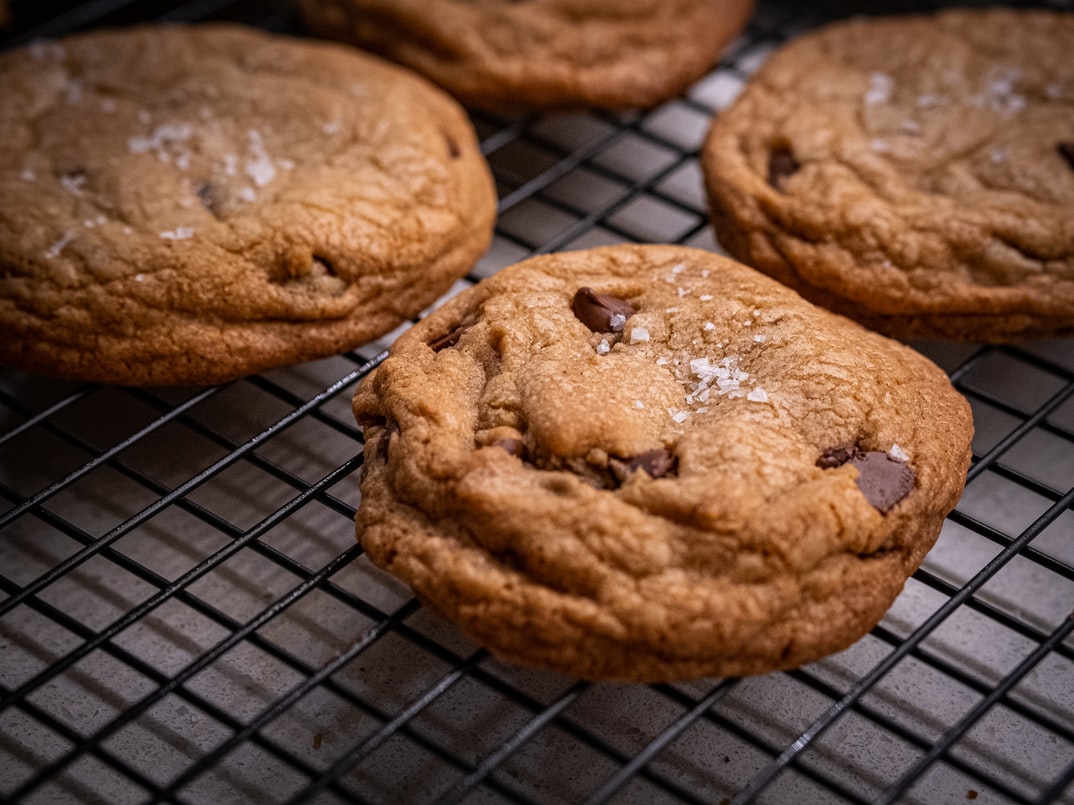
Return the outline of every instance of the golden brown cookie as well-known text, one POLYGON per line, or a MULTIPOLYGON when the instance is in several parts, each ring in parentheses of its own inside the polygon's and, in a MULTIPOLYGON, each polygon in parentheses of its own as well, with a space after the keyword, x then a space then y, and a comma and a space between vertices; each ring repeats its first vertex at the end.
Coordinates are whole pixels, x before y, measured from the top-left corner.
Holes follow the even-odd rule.
POLYGON ((848 646, 876 624, 931 546, 963 487, 973 433, 969 407, 938 367, 908 348, 816 307, 755 271, 712 253, 682 247, 625 245, 536 257, 502 271, 453 299, 399 338, 385 362, 355 392, 354 412, 367 434, 357 534, 372 560, 412 586, 418 596, 500 657, 585 678, 638 681, 759 673, 803 664, 848 646))
POLYGON ((733 255, 792 286, 808 298, 895 336, 997 341, 1074 333, 1074 130, 1074 14, 993 9, 948 11, 936 15, 853 19, 800 37, 773 55, 730 108, 715 120, 701 156, 718 239, 733 255))
POLYGON ((676 95, 711 68, 721 50, 744 26, 752 10, 753 0, 460 0, 301 0, 299 7, 312 30, 368 48, 419 71, 469 105, 493 108, 535 108, 589 106, 609 108, 646 107, 676 95))
POLYGON ((0 55, 0 332, 0 363, 61 377, 127 384, 213 383, 285 364, 342 352, 391 329, 429 305, 474 263, 488 245, 495 211, 495 191, 470 123, 458 105, 444 93, 393 65, 338 45, 292 39, 234 26, 156 27, 89 33, 0 55))

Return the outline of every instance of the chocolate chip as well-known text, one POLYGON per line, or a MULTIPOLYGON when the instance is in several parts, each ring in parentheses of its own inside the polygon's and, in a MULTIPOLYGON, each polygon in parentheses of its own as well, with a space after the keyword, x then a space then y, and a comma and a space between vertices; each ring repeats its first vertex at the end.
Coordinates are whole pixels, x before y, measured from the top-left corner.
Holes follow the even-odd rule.
POLYGON ((374 415, 365 415, 359 420, 364 429, 365 443, 364 453, 365 459, 362 466, 361 474, 364 479, 374 461, 381 464, 386 464, 388 460, 391 436, 400 432, 399 424, 393 419, 374 415), (371 430, 373 428, 380 428, 374 436, 371 430))
POLYGON ((643 470, 651 477, 655 479, 675 474, 677 467, 677 457, 666 449, 658 448, 641 454, 630 459, 628 465, 631 471, 643 470))
POLYGON ((768 172, 767 180, 770 186, 778 190, 782 189, 783 180, 797 172, 800 166, 789 147, 782 146, 772 150, 769 157, 768 172))
POLYGON ((589 287, 582 287, 574 295, 571 305, 572 313, 593 332, 609 333, 622 331, 627 319, 635 313, 635 308, 626 301, 613 296, 598 293, 589 287))
POLYGON ((914 489, 914 472, 906 463, 893 458, 884 452, 870 451, 857 456, 850 461, 859 470, 858 486, 868 502, 882 514, 886 514, 914 489))
POLYGON ((1057 148, 1060 155, 1065 159, 1071 170, 1074 170, 1074 141, 1066 141, 1058 143, 1057 148))
POLYGON ((435 352, 439 352, 447 348, 455 346, 458 342, 463 334, 469 329, 470 324, 460 324, 449 332, 434 339, 428 343, 431 349, 435 352))
POLYGON ((841 466, 851 460, 858 452, 857 448, 851 444, 842 446, 829 448, 816 460, 816 466, 825 469, 831 469, 841 466))
POLYGON ((816 462, 816 466, 825 469, 832 469, 851 462, 859 472, 857 485, 868 502, 883 514, 887 514, 896 504, 912 491, 915 477, 912 467, 882 451, 862 451, 853 445, 828 448, 816 462))
POLYGON ((218 209, 220 201, 217 197, 217 190, 210 182, 201 182, 196 189, 196 193, 203 206, 214 215, 218 217, 218 209))

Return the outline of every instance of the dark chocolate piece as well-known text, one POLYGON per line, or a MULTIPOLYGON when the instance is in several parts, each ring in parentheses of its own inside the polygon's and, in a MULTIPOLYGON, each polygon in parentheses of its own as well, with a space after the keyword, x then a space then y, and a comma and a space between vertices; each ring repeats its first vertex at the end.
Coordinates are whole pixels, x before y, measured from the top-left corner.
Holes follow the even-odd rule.
POLYGON ((213 184, 209 182, 202 182, 196 188, 196 193, 203 206, 215 216, 217 216, 217 208, 219 203, 217 197, 217 191, 213 184))
POLYGON ((909 494, 914 489, 914 473, 908 465, 883 452, 871 451, 855 456, 850 462, 859 470, 858 486, 868 502, 882 514, 887 514, 895 505, 909 494))
POLYGON ((843 446, 828 448, 816 462, 816 466, 825 469, 831 469, 841 466, 851 460, 858 452, 857 448, 852 445, 845 445, 843 446))
POLYGON ((797 172, 800 166, 789 147, 783 146, 771 150, 769 158, 767 180, 769 185, 778 190, 782 189, 783 180, 797 172))
POLYGON ((880 451, 864 452, 852 444, 826 449, 815 465, 823 469, 833 469, 849 462, 859 470, 857 485, 868 502, 883 514, 887 514, 893 507, 913 490, 915 477, 913 470, 908 464, 880 451))
POLYGON ((1057 148, 1060 155, 1065 159, 1071 170, 1074 170, 1074 141, 1066 141, 1058 143, 1057 148))
POLYGON ((435 352, 439 352, 444 349, 451 347, 457 344, 463 333, 469 329, 470 325, 466 324, 460 324, 451 331, 429 342, 429 346, 435 352))
POLYGON ((654 479, 674 475, 677 468, 677 457, 666 449, 658 448, 641 454, 630 459, 628 465, 631 471, 643 470, 654 479))
POLYGON ((588 287, 582 287, 574 295, 571 305, 572 313, 593 332, 609 333, 622 331, 627 319, 637 311, 627 301, 605 294, 601 294, 588 287))

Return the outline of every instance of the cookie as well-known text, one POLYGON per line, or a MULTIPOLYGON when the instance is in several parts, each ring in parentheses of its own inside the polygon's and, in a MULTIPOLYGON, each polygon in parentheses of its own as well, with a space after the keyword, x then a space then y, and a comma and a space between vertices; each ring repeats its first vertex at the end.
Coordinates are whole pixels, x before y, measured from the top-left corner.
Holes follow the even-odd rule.
POLYGON ((489 244, 495 208, 494 188, 470 122, 453 98, 386 61, 338 45, 298 40, 233 26, 151 27, 91 33, 43 43, 0 56, 0 284, 0 363, 60 377, 123 384, 208 384, 344 351, 388 331, 425 308, 471 267, 489 244))
POLYGON ((299 6, 311 30, 368 48, 425 74, 467 104, 487 108, 648 107, 677 94, 711 68, 724 46, 743 28, 752 10, 753 0, 543 0, 300 0, 299 6))
POLYGON ((590 679, 649 681, 757 673, 804 664, 850 645, 878 621, 937 537, 946 514, 960 497, 970 456, 972 424, 968 405, 939 368, 909 348, 812 305, 760 273, 713 253, 684 247, 623 245, 536 257, 504 270, 451 300, 402 336, 381 365, 357 389, 352 405, 366 437, 356 533, 372 561, 408 583, 420 598, 502 658, 590 679))
POLYGON ((771 56, 732 105, 715 119, 702 150, 702 166, 718 239, 731 254, 794 287, 806 297, 894 336, 992 342, 1074 334, 1074 61, 1068 52, 1074 37, 1074 15, 1057 11, 952 10, 934 15, 851 19, 795 39, 771 56))

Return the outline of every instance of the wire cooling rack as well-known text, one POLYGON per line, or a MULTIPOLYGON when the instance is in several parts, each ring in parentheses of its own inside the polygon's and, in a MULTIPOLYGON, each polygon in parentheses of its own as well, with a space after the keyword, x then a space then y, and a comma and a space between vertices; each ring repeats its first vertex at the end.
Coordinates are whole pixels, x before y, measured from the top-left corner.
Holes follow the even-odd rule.
MULTIPOLYGON (((915 345, 943 366, 974 407, 977 433, 966 492, 935 547, 880 625, 851 649, 800 670, 752 678, 647 686, 589 685, 500 663, 420 606, 404 587, 368 564, 352 533, 362 442, 348 407, 354 385, 376 365, 394 334, 356 352, 206 389, 132 389, 61 383, 4 370, 0 378, 0 797, 19 802, 717 803, 722 802, 1074 802, 1074 341, 1015 346, 915 345)), ((622 241, 667 241, 716 249, 706 218, 696 152, 710 117, 725 107, 772 48, 796 33, 840 14, 909 8, 909 4, 830 4, 809 10, 763 1, 747 31, 687 95, 644 113, 473 117, 500 190, 499 223, 491 251, 456 291, 529 254, 622 241)), ((92 0, 78 4, 25 0, 2 35, 6 47, 87 28, 149 20, 234 20, 282 32, 302 32, 285 2, 92 0)))

